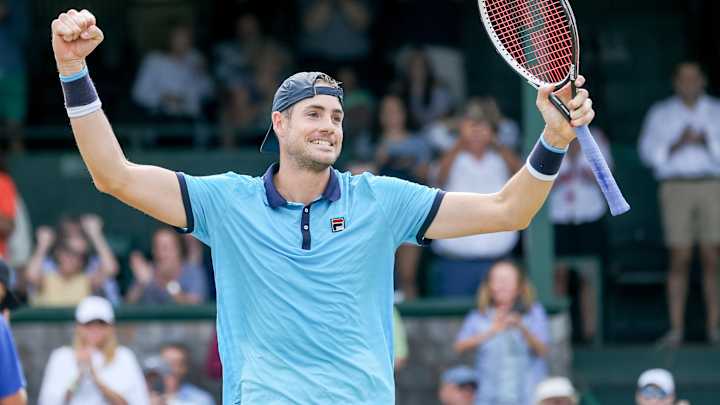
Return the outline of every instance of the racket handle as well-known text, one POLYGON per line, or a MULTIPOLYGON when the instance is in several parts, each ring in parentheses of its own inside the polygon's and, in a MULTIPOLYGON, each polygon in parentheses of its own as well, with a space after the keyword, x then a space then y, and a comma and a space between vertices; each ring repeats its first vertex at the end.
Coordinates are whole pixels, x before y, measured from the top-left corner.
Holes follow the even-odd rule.
POLYGON ((623 196, 597 144, 593 138, 587 126, 575 127, 577 137, 584 155, 589 162, 598 184, 609 206, 612 215, 615 216, 622 214, 630 210, 630 206, 623 196))

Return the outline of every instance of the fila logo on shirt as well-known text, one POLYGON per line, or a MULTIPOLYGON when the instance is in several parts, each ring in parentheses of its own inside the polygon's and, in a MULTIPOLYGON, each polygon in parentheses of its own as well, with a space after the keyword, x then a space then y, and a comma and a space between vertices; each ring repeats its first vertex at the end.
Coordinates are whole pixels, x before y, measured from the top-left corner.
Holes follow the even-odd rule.
POLYGON ((344 217, 337 217, 331 219, 331 230, 333 233, 343 231, 345 228, 345 221, 344 217))

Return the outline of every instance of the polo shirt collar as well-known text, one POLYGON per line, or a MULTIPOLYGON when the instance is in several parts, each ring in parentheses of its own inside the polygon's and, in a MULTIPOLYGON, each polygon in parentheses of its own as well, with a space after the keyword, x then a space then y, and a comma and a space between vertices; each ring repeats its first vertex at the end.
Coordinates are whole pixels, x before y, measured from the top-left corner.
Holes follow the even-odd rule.
MULTIPOLYGON (((279 171, 279 163, 275 162, 269 167, 263 176, 263 181, 265 188, 268 204, 274 209, 287 204, 287 200, 279 193, 274 185, 273 180, 274 175, 279 171)), ((341 194, 340 185, 335 171, 331 166, 330 171, 330 177, 327 185, 322 194, 322 198, 326 199, 331 202, 335 202, 340 198, 341 194)))

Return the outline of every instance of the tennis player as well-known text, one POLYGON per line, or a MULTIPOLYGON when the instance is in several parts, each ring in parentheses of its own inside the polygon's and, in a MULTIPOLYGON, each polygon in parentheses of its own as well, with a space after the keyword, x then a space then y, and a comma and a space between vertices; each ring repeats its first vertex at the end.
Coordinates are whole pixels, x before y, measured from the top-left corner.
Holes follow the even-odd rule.
MULTIPOLYGON (((547 197, 566 149, 576 132, 549 101, 550 87, 539 90, 536 104, 547 125, 525 166, 496 194, 449 193, 393 178, 342 173, 332 167, 340 153, 343 140, 343 93, 338 83, 324 73, 301 72, 286 79, 274 95, 270 128, 261 150, 279 152, 279 163, 273 164, 261 178, 232 173, 197 177, 153 166, 128 162, 101 107, 101 102, 90 79, 85 59, 102 41, 104 36, 91 12, 70 10, 52 21, 52 43, 69 116, 78 147, 98 190, 109 194, 159 220, 189 232, 212 248, 217 288, 217 326, 223 370, 223 402, 254 404, 394 404, 392 331, 393 265, 395 249, 402 243, 424 244, 427 240, 526 228, 547 197)), ((571 101, 569 87, 559 93, 572 110, 573 126, 589 124, 594 115, 587 90, 581 89, 571 101)))

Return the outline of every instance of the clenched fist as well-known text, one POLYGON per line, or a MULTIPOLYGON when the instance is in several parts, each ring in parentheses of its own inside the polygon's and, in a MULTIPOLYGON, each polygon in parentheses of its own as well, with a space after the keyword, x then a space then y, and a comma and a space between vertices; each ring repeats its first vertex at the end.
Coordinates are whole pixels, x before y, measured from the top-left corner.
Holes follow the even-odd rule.
POLYGON ((52 37, 52 46, 57 66, 60 73, 64 75, 70 75, 79 71, 85 66, 85 57, 91 53, 102 41, 104 37, 102 31, 97 27, 95 18, 88 10, 77 11, 73 9, 61 14, 51 23, 52 37))

